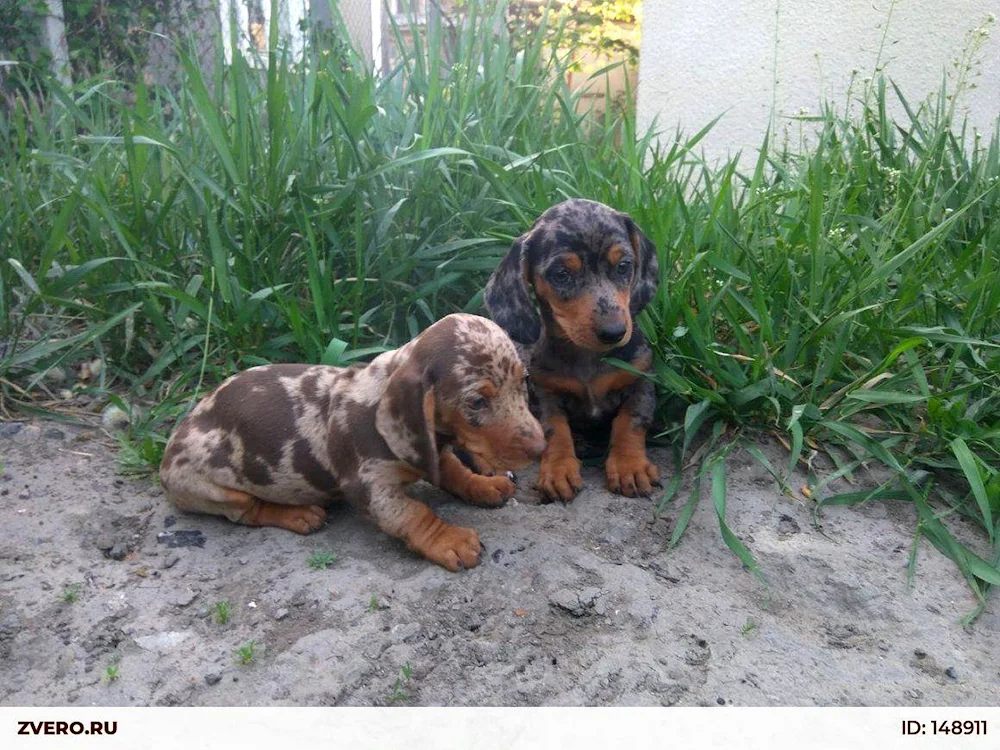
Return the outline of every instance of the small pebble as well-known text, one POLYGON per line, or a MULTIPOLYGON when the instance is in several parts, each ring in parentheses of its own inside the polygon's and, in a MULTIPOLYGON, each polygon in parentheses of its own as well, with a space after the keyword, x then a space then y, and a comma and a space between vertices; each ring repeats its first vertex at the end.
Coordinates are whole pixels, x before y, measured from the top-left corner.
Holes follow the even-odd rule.
POLYGON ((274 619, 279 621, 284 619, 289 614, 289 610, 286 608, 279 608, 274 614, 274 619))
POLYGON ((210 673, 204 676, 205 682, 209 685, 215 685, 221 681, 221 675, 214 673, 210 673))
POLYGON ((725 705, 726 702, 724 698, 720 697, 719 696, 715 702, 719 705, 725 705))
POLYGON ((65 440, 65 433, 57 428, 48 428, 44 433, 44 437, 48 439, 57 440, 65 440))
POLYGON ((101 536, 96 540, 95 545, 99 550, 106 551, 110 550, 114 546, 115 542, 113 538, 105 536, 101 536))
POLYGON ((106 553, 109 558, 116 560, 122 560, 127 556, 128 552, 127 547, 124 543, 119 541, 114 544, 110 550, 106 553))
POLYGON ((185 607, 191 604, 198 595, 198 594, 190 589, 186 589, 175 593, 171 598, 171 603, 179 607, 185 607))
POLYGON ((170 554, 163 562, 161 566, 162 569, 169 569, 173 567, 180 559, 179 555, 175 554, 170 554))
POLYGON ((25 489, 18 492, 18 499, 25 500, 30 498, 30 494, 29 490, 25 489))
POLYGON ((958 680, 957 670, 953 667, 949 667, 945 670, 945 674, 950 678, 954 680, 958 680))

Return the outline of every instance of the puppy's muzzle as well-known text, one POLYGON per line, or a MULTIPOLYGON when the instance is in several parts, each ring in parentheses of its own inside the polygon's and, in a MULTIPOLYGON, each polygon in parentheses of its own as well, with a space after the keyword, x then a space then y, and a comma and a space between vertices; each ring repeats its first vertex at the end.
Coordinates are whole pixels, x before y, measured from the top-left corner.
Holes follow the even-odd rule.
POLYGON ((525 451, 532 460, 540 458, 546 447, 546 442, 543 431, 540 425, 536 422, 532 429, 526 437, 524 448, 525 451))
POLYGON ((627 331, 627 324, 623 321, 615 321, 603 325, 598 328, 596 332, 597 338, 602 344, 611 345, 620 343, 627 331))

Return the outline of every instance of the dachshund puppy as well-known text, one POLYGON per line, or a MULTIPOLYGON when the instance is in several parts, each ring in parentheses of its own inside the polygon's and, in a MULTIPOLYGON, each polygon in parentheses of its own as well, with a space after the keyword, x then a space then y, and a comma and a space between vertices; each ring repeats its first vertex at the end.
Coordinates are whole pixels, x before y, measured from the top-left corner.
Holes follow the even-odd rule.
POLYGON ((648 495, 659 478, 657 468, 647 460, 644 440, 655 410, 655 391, 651 381, 602 361, 606 356, 623 360, 641 372, 650 369, 653 354, 634 319, 655 294, 658 286, 657 250, 629 216, 598 202, 576 199, 557 204, 541 215, 527 233, 517 238, 487 284, 484 297, 491 316, 512 337, 530 374, 534 410, 545 426, 548 445, 542 457, 538 485, 544 498, 570 501, 583 486, 571 431, 596 424, 610 427, 610 452, 605 466, 608 489, 629 496, 648 495))
POLYGON ((512 341, 495 323, 477 316, 455 314, 443 318, 400 349, 382 354, 368 364, 345 368, 295 364, 258 366, 231 377, 197 405, 169 439, 159 473, 168 499, 182 510, 220 515, 250 526, 275 526, 306 534, 321 528, 327 515, 323 505, 341 498, 368 513, 382 530, 404 541, 409 548, 454 572, 479 563, 480 542, 476 531, 447 524, 426 505, 406 495, 404 487, 423 478, 471 503, 495 507, 516 491, 510 476, 474 474, 455 453, 463 453, 477 465, 500 471, 515 469, 538 457, 544 449, 543 429, 529 411, 525 374, 512 341))

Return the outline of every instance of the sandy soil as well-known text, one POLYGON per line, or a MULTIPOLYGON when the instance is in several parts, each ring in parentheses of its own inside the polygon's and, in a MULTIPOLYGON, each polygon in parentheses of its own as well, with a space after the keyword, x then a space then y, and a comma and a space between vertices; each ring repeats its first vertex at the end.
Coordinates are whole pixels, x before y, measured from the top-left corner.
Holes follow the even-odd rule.
MULTIPOLYGON (((179 514, 166 504, 156 484, 115 477, 113 453, 91 431, 49 423, 0 422, 0 705, 997 705, 1000 701, 1000 665, 995 656, 999 620, 995 603, 970 629, 958 624, 975 602, 954 566, 921 540, 917 581, 908 590, 905 569, 914 530, 914 511, 904 503, 829 509, 816 528, 810 507, 782 496, 762 468, 745 453, 730 458, 729 525, 752 548, 770 582, 769 591, 747 573, 722 542, 708 490, 679 548, 664 551, 679 505, 654 522, 651 502, 606 494, 599 469, 586 470, 587 489, 570 506, 538 504, 531 470, 521 474, 517 499, 498 511, 466 506, 431 487, 419 490, 449 520, 479 529, 487 550, 478 569, 453 575, 416 557, 344 508, 333 511, 329 526, 310 538, 275 529, 250 529, 212 518, 179 514), (327 569, 310 569, 306 559, 316 550, 335 552, 339 559, 327 569), (234 651, 251 639, 258 645, 253 663, 241 665, 234 651), (219 625, 212 614, 220 600, 232 603, 231 622, 219 625)), ((780 448, 766 448, 776 461, 786 462, 780 448)), ((653 455, 668 475, 666 455, 653 455)))

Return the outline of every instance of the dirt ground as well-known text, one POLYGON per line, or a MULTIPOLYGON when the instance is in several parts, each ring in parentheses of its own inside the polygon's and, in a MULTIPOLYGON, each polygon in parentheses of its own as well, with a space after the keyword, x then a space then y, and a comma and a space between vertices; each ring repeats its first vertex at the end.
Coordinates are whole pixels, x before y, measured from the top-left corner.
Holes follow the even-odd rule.
MULTIPOLYGON (((906 586, 906 565, 915 527, 913 509, 904 503, 828 509, 818 528, 806 503, 785 498, 752 457, 737 452, 729 461, 729 523, 756 555, 771 584, 767 590, 743 568, 722 542, 708 489, 679 547, 666 551, 679 503, 654 522, 652 501, 614 497, 602 489, 599 469, 586 470, 587 489, 571 504, 538 504, 531 470, 521 473, 517 499, 498 510, 469 507, 429 486, 418 490, 447 520, 478 529, 486 548, 480 567, 454 575, 411 554, 345 508, 332 511, 328 527, 308 538, 277 529, 251 529, 213 518, 180 514, 166 504, 156 483, 116 477, 113 452, 95 431, 44 422, 0 424, 0 705, 1000 705, 1000 664, 995 657, 999 620, 995 601, 971 628, 958 623, 975 603, 954 565, 921 540, 916 585, 906 586), (335 552, 338 560, 325 569, 312 569, 306 559, 317 550, 335 552), (253 662, 243 665, 234 652, 252 639, 257 646, 253 662), (216 622, 216 602, 231 602, 229 623, 216 622)), ((774 461, 786 462, 780 447, 765 447, 774 461)), ((667 456, 653 453, 668 476, 667 456)))

